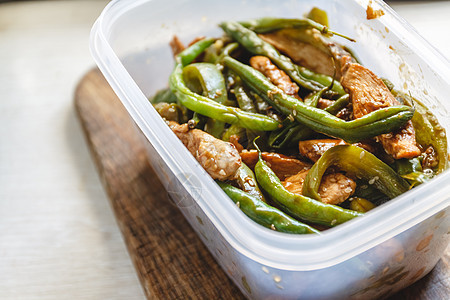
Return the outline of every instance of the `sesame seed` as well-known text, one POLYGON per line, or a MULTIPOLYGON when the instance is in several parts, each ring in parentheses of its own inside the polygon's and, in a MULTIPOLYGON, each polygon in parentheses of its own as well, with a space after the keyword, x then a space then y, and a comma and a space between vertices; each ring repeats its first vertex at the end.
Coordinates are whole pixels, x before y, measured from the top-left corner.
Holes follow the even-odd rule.
POLYGON ((372 178, 371 178, 368 183, 371 185, 375 183, 375 180, 376 182, 379 178, 380 177, 376 176, 372 178))
POLYGON ((361 159, 365 156, 365 152, 363 151, 361 151, 359 158, 361 159))

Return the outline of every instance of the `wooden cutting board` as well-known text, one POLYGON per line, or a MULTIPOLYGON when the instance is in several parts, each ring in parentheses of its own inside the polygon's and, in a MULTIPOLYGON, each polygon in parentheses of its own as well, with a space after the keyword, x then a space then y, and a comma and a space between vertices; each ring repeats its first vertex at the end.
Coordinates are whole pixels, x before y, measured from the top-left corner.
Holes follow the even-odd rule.
MULTIPOLYGON (((131 257, 146 295, 150 299, 243 299, 244 297, 215 261, 175 205, 171 204, 166 192, 148 162, 141 134, 135 127, 122 104, 99 71, 95 69, 84 75, 75 92, 75 106, 88 144, 102 182, 107 193, 131 257)), ((449 271, 450 247, 432 272, 415 284, 395 295, 390 299, 447 299, 450 294, 449 271)))

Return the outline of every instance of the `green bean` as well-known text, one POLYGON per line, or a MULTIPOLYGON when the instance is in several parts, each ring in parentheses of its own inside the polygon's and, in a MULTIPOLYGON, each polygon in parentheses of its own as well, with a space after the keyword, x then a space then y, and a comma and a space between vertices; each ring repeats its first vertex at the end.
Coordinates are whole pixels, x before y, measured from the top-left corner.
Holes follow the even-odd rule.
POLYGON ((411 184, 411 188, 427 182, 432 179, 433 175, 429 175, 423 172, 413 172, 403 175, 400 176, 405 179, 411 184))
POLYGON ((307 18, 312 20, 324 26, 329 27, 328 17, 327 13, 323 10, 316 7, 313 7, 310 11, 307 16, 307 18))
POLYGON ((385 78, 381 78, 381 79, 386 86, 389 90, 390 91, 392 91, 394 88, 394 84, 392 82, 385 78))
POLYGON ((221 138, 222 140, 226 141, 230 141, 230 137, 234 135, 239 137, 241 141, 241 139, 245 136, 245 131, 246 129, 237 124, 233 124, 224 132, 221 138))
POLYGON ((366 199, 357 197, 355 197, 350 199, 350 209, 353 210, 364 213, 369 211, 376 207, 373 203, 366 199))
POLYGON ((188 124, 189 128, 193 129, 195 128, 199 129, 203 128, 206 123, 207 119, 196 112, 194 112, 192 117, 189 121, 188 119, 188 124))
MULTIPOLYGON (((201 62, 203 63, 192 63, 183 68, 183 78, 188 88, 192 91, 198 94, 202 94, 204 96, 221 104, 225 104, 228 98, 227 95, 227 91, 224 78, 221 72, 215 64, 201 62)), ((204 129, 205 132, 209 133, 219 139, 225 128, 225 123, 214 119, 208 119, 204 129)))
POLYGON ((223 190, 238 206, 246 215, 259 224, 267 228, 278 231, 287 233, 306 234, 314 233, 316 234, 320 234, 320 232, 314 228, 308 225, 302 223, 279 210, 271 206, 257 198, 241 190, 223 182, 217 181, 218 184, 223 190))
POLYGON ((437 119, 429 109, 422 103, 416 99, 414 99, 403 93, 393 90, 392 92, 394 96, 402 98, 407 103, 414 106, 416 108, 416 112, 411 120, 414 127, 418 129, 416 132, 416 141, 425 149, 432 145, 437 154, 438 162, 436 170, 435 169, 437 175, 447 169, 449 162, 447 144, 447 138, 445 130, 439 123, 437 119))
POLYGON ((293 217, 314 223, 330 226, 336 226, 364 214, 342 208, 338 206, 323 203, 301 195, 292 193, 285 189, 279 179, 262 158, 259 149, 254 141, 255 146, 258 150, 259 154, 259 159, 254 169, 257 180, 263 190, 267 192, 273 201, 284 211, 293 217))
POLYGON ((335 115, 342 109, 346 107, 349 103, 349 94, 347 94, 342 96, 333 102, 331 105, 324 109, 326 111, 330 113, 331 114, 335 115))
POLYGON ((183 110, 179 105, 175 103, 170 103, 160 102, 153 105, 153 106, 157 112, 158 112, 161 117, 169 121, 174 121, 178 123, 183 123, 186 121, 186 117, 184 114, 183 110))
POLYGON ((207 117, 211 118, 231 124, 238 124, 245 128, 266 131, 271 131, 277 129, 279 124, 276 120, 266 116, 258 114, 246 112, 234 107, 229 107, 216 102, 208 98, 192 92, 186 85, 183 78, 183 66, 190 63, 208 46, 213 42, 212 38, 208 43, 203 40, 196 43, 190 47, 182 51, 176 58, 176 64, 174 69, 169 78, 169 86, 180 102, 182 104, 189 109, 207 117))
POLYGON ((213 63, 215 64, 224 48, 224 43, 223 39, 217 39, 212 45, 205 49, 202 61, 204 62, 213 63))
POLYGON ((175 103, 177 102, 177 98, 176 97, 169 88, 165 88, 167 89, 162 89, 157 92, 153 97, 149 98, 149 100, 152 104, 163 103, 175 103))
POLYGON ((356 180, 356 189, 353 195, 351 196, 367 199, 376 204, 376 205, 380 205, 390 200, 389 197, 388 197, 379 190, 372 185, 368 185, 367 181, 361 180, 356 180))
POLYGON ((322 176, 330 166, 336 166, 347 173, 364 180, 392 199, 409 190, 409 184, 403 179, 391 168, 371 153, 359 147, 351 145, 337 145, 327 150, 315 163, 309 171, 304 181, 303 185, 302 194, 309 197, 318 200, 322 199, 318 192, 322 176))
MULTIPOLYGON (((257 113, 259 112, 256 108, 252 98, 248 95, 239 76, 237 76, 232 70, 227 70, 228 77, 230 80, 230 86, 232 89, 236 98, 239 108, 245 111, 253 113, 257 113)), ((265 140, 265 135, 263 131, 259 131, 248 129, 246 129, 246 142, 251 141, 258 136, 260 136, 265 140)), ((248 143, 247 148, 251 148, 252 143, 248 143)))
POLYGON ((224 47, 221 52, 216 61, 216 63, 222 63, 224 57, 232 55, 230 54, 239 47, 239 44, 237 43, 230 43, 224 47))
MULTIPOLYGON (((271 147, 277 149, 287 148, 297 146, 298 141, 307 139, 313 135, 313 131, 309 128, 303 125, 296 122, 292 122, 286 119, 283 123, 283 127, 271 132, 268 142, 271 147)), ((347 94, 334 101, 331 105, 324 109, 326 111, 334 115, 349 103, 349 95, 347 94)))
POLYGON ((328 90, 328 87, 324 87, 318 91, 314 92, 304 99, 304 103, 308 105, 313 107, 317 107, 318 103, 324 92, 328 90))
POLYGON ((238 105, 241 109, 248 112, 257 113, 257 111, 252 99, 250 98, 245 90, 242 82, 240 78, 237 76, 231 71, 229 73, 231 77, 232 77, 234 82, 232 86, 238 105))
POLYGON ((211 38, 206 38, 197 42, 185 49, 181 52, 175 57, 175 60, 177 64, 181 64, 182 66, 183 67, 193 62, 197 57, 199 55, 206 49, 214 43, 215 39, 211 38))
POLYGON ((421 161, 419 158, 414 158, 410 159, 403 159, 395 160, 393 167, 401 177, 407 180, 411 184, 411 188, 426 182, 432 178, 434 174, 431 172, 430 174, 423 172, 421 161))
POLYGON ((300 29, 312 28, 317 29, 321 33, 325 35, 336 35, 344 38, 350 41, 354 42, 355 40, 348 37, 339 33, 334 32, 324 25, 307 18, 303 19, 290 19, 271 17, 264 17, 258 19, 250 20, 242 22, 239 22, 241 25, 257 33, 265 33, 275 31, 282 29, 287 29, 291 28, 300 29))
POLYGON ((316 131, 345 140, 346 142, 353 143, 385 133, 391 132, 404 124, 411 119, 414 113, 414 109, 407 106, 393 106, 377 110, 366 115, 358 119, 350 121, 344 121, 323 110, 309 106, 295 98, 287 95, 281 90, 275 86, 262 74, 249 66, 245 65, 230 57, 226 57, 224 60, 225 65, 236 73, 245 83, 249 87, 277 110, 286 115, 291 115, 300 123, 316 131))
MULTIPOLYGON (((303 87, 309 90, 317 91, 326 86, 328 86, 332 83, 333 79, 329 76, 321 74, 317 74, 303 67, 301 67, 293 63, 291 59, 281 54, 270 44, 261 39, 256 33, 235 22, 223 22, 220 26, 225 32, 250 52, 257 55, 267 56, 279 68, 288 74, 290 78, 303 87)), ((339 82, 334 82, 332 90, 341 95, 346 94, 339 82)))
POLYGON ((284 126, 281 128, 271 132, 268 139, 268 143, 270 147, 277 149, 287 148, 295 146, 298 141, 306 139, 310 137, 313 133, 311 129, 303 125, 296 122, 292 122, 287 118, 283 123, 284 126))
POLYGON ((419 158, 414 158, 410 159, 401 159, 395 160, 394 164, 394 168, 399 175, 404 175, 415 172, 422 172, 422 166, 420 161, 419 158))
POLYGON ((240 167, 238 172, 236 181, 241 189, 245 192, 254 197, 255 197, 264 202, 267 202, 263 194, 259 188, 258 185, 257 181, 253 172, 244 162, 241 162, 241 167, 240 167))
POLYGON ((190 64, 183 68, 183 78, 188 88, 195 92, 211 99, 221 104, 224 104, 228 98, 227 97, 227 89, 226 91, 225 81, 221 72, 216 65, 209 63, 205 63, 194 63, 190 64))

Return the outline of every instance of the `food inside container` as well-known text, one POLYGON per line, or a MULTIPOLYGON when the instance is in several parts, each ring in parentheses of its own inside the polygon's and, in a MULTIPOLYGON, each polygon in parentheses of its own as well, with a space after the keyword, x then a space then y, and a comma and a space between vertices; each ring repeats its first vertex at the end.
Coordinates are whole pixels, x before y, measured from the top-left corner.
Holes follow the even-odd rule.
POLYGON ((287 233, 315 234, 353 219, 429 180, 446 169, 448 165, 447 140, 445 131, 428 108, 405 91, 397 90, 388 79, 381 78, 361 63, 353 52, 338 43, 339 38, 359 43, 344 33, 333 32, 328 26, 327 13, 315 7, 304 18, 289 18, 267 17, 242 21, 225 21, 220 24, 224 36, 213 38, 198 37, 186 47, 176 35, 170 43, 176 65, 168 80, 168 87, 160 91, 149 100, 198 162, 245 214, 256 222, 270 229, 287 233))
MULTIPOLYGON (((382 1, 348 0, 254 1, 158 0, 116 1, 110 3, 92 29, 91 49, 98 66, 145 137, 149 161, 182 213, 221 267, 247 298, 258 299, 382 299, 417 281, 433 268, 448 245, 450 178, 447 168, 447 144, 445 133, 450 127, 448 95, 450 71, 449 63, 382 1), (293 35, 299 28, 285 28, 268 32, 258 32, 258 20, 265 16, 297 20, 304 12, 306 17, 326 26, 314 29, 314 39, 293 35), (413 124, 419 155, 401 158, 396 150, 387 152, 379 136, 388 141, 394 137, 388 134, 409 122, 413 124), (355 110, 366 115, 355 115, 353 97, 365 94, 359 87, 362 78, 371 79, 372 84, 383 86, 379 92, 387 96, 377 110, 355 110), (208 140, 232 149, 226 156, 238 163, 215 167, 202 159, 210 154, 208 140), (279 204, 283 201, 308 203, 307 208, 330 208, 318 218, 302 215, 291 206, 279 204), (338 189, 340 198, 332 198, 314 179, 319 179, 345 183, 346 188, 338 189), (247 39, 251 34, 276 49, 265 53, 252 53, 255 39, 247 39), (302 53, 285 42, 291 40, 308 45, 302 53), (177 56, 171 55, 169 43, 175 34, 181 42, 173 43, 177 56), (369 20, 367 10, 369 3, 373 11, 382 11, 369 20), (198 136, 205 142, 193 147, 188 143, 198 136), (326 16, 318 10, 307 16, 314 5, 326 11, 326 16), (216 91, 209 94, 205 84, 214 84, 216 91), (364 72, 365 76, 346 77, 359 71, 364 72), (304 59, 313 52, 316 59, 304 59)), ((266 51, 269 47, 255 47, 259 51, 266 51)), ((402 153, 417 153, 416 148, 402 153)))

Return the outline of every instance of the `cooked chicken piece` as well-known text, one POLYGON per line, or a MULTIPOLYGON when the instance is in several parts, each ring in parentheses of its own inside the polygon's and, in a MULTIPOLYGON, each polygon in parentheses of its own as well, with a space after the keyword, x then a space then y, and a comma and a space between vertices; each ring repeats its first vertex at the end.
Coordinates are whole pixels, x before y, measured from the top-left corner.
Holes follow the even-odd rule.
POLYGON ((339 111, 336 115, 336 117, 337 117, 344 120, 349 121, 353 119, 353 114, 352 109, 348 107, 345 107, 339 111))
POLYGON ((407 158, 413 158, 418 156, 421 154, 421 150, 417 147, 414 128, 412 122, 408 121, 403 127, 397 130, 387 134, 383 134, 378 137, 386 152, 391 155, 396 159, 407 158))
POLYGON ((339 204, 343 202, 351 196, 355 191, 356 187, 356 183, 351 179, 340 173, 333 173, 324 176, 322 180, 321 184, 319 188, 319 194, 321 197, 321 202, 335 205, 339 204))
MULTIPOLYGON (((176 35, 174 35, 172 39, 169 43, 170 47, 171 47, 172 51, 174 57, 180 53, 186 48, 176 35)), ((204 36, 200 36, 195 38, 188 44, 188 47, 201 40, 205 38, 204 36)))
POLYGON ((341 79, 341 83, 346 90, 350 93, 352 101, 354 117, 359 118, 378 109, 400 104, 398 102, 385 85, 381 79, 376 76, 373 72, 359 64, 355 63, 347 63, 343 71, 343 76, 341 79))
POLYGON ((343 140, 339 139, 322 139, 318 140, 311 140, 299 141, 299 151, 300 155, 308 158, 312 161, 315 162, 329 149, 337 145, 341 145, 346 144, 343 140))
MULTIPOLYGON (((283 180, 287 177, 294 175, 303 170, 311 168, 311 164, 280 154, 276 153, 262 152, 262 157, 263 159, 280 179, 283 180)), ((258 152, 255 150, 247 151, 245 150, 240 153, 243 162, 253 170, 258 160, 258 152)))
POLYGON ((190 129, 186 123, 181 125, 175 122, 168 122, 168 125, 195 158, 213 179, 225 180, 230 179, 234 179, 241 164, 241 157, 233 144, 220 140, 201 130, 197 129, 190 129))
MULTIPOLYGON (((400 104, 395 98, 380 78, 376 76, 373 72, 357 63, 348 62, 347 59, 343 59, 344 65, 342 73, 341 83, 345 89, 351 96, 353 107, 353 114, 354 118, 359 118, 378 109, 400 104)), ((415 131, 411 121, 408 121, 403 127, 391 133, 381 134, 378 138, 386 152, 391 155, 396 159, 405 158, 412 158, 421 154, 420 150, 417 146, 415 136, 415 131)))
POLYGON ((169 43, 172 50, 173 55, 174 57, 180 53, 186 48, 176 35, 174 35, 172 41, 171 39, 170 43, 169 43))
POLYGON ((321 98, 320 98, 317 105, 317 108, 324 109, 328 107, 329 106, 335 102, 332 100, 321 98))
POLYGON ((239 151, 237 152, 241 152, 244 148, 239 142, 240 137, 237 135, 231 135, 229 139, 229 142, 235 146, 235 148, 239 151))
MULTIPOLYGON (((314 140, 309 140, 299 141, 299 151, 300 155, 306 157, 312 161, 315 162, 329 149, 337 145, 344 145, 346 144, 343 140, 339 139, 318 139, 314 140)), ((377 145, 374 141, 370 140, 366 140, 357 143, 351 144, 374 154, 379 154, 377 145)))
POLYGON ((270 59, 264 56, 253 56, 250 60, 250 65, 255 69, 259 71, 265 75, 271 82, 282 90, 287 94, 301 100, 301 99, 298 95, 299 88, 296 83, 293 83, 288 75, 271 62, 270 59))
MULTIPOLYGON (((354 192, 356 187, 356 183, 351 179, 340 173, 331 173, 323 176, 318 192, 321 197, 321 202, 335 205, 339 204, 343 202, 351 196, 354 192)), ((303 170, 297 174, 288 178, 282 182, 283 186, 290 192, 298 194, 302 194, 302 191, 304 180, 309 170, 303 170)))
POLYGON ((305 67, 317 73, 333 76, 335 71, 335 62, 336 64, 336 77, 338 80, 341 76, 340 68, 340 60, 342 56, 349 56, 349 53, 329 39, 322 36, 317 30, 313 29, 299 30, 301 29, 284 29, 278 31, 259 35, 262 39, 271 44, 278 50, 292 59, 297 64, 305 67), (334 57, 334 63, 332 59, 334 57))

